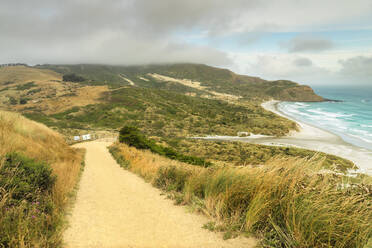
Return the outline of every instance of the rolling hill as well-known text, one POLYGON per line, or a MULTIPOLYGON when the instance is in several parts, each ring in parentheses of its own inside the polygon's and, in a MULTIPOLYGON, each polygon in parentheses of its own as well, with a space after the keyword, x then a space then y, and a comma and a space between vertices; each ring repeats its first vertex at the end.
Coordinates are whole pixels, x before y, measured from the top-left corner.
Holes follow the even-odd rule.
POLYGON ((44 65, 38 66, 38 68, 49 69, 62 74, 75 73, 89 79, 84 83, 109 85, 112 87, 119 87, 123 85, 129 85, 128 79, 141 87, 166 89, 182 93, 195 93, 202 95, 207 90, 225 94, 229 94, 239 96, 244 99, 255 99, 260 98, 264 99, 273 98, 286 101, 323 101, 323 98, 315 94, 310 87, 298 84, 287 80, 269 81, 259 78, 236 74, 226 69, 222 69, 200 64, 181 64, 159 65, 135 66, 83 65, 44 65), (155 74, 177 79, 187 79, 198 83, 206 89, 197 89, 183 85, 175 85, 174 81, 166 80, 160 80, 150 75, 155 74))
MULTIPOLYGON (((271 156, 277 155, 303 157, 312 156, 313 152, 291 148, 290 150, 272 148, 266 155, 267 148, 259 145, 249 144, 228 145, 230 155, 219 152, 212 152, 226 150, 226 143, 201 141, 190 142, 189 137, 211 135, 235 135, 241 130, 249 133, 282 136, 297 128, 296 123, 267 111, 260 106, 261 102, 272 98, 282 100, 289 99, 306 101, 311 100, 324 100, 313 92, 311 88, 287 81, 267 81, 257 78, 235 74, 231 71, 202 65, 188 64, 177 64, 175 65, 123 66, 91 65, 63 65, 17 66, 0 68, 0 105, 2 109, 19 112, 31 119, 43 123, 64 134, 67 139, 88 132, 116 132, 124 126, 135 126, 158 143, 183 151, 186 155, 195 156, 202 153, 207 159, 223 163, 242 164, 259 164, 265 162, 271 156)), ((352 167, 352 163, 341 160, 336 163, 342 169, 352 167)), ((334 163, 338 158, 327 157, 326 165, 334 163)))

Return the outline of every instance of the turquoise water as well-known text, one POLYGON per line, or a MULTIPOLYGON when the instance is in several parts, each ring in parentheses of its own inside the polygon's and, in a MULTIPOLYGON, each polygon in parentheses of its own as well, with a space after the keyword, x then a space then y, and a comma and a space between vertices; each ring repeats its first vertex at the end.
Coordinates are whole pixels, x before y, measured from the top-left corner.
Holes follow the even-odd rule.
POLYGON ((319 103, 281 102, 278 106, 279 110, 288 115, 296 119, 329 131, 338 135, 346 141, 355 145, 372 150, 372 88, 315 88, 315 91, 320 95, 328 99, 340 100, 343 102, 323 102, 319 103))

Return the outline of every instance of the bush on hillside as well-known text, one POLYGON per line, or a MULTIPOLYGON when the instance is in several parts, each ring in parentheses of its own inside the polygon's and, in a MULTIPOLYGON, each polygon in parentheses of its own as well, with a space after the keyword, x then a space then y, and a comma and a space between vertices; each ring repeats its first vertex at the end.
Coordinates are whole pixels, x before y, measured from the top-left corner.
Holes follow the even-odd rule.
POLYGON ((23 98, 20 99, 20 104, 25 105, 23 104, 27 104, 27 99, 23 98))
POLYGON ((135 147, 139 149, 150 149, 156 144, 150 144, 151 142, 150 140, 146 139, 144 135, 135 127, 131 126, 125 126, 120 130, 119 141, 119 142, 124 143, 128 144, 127 145, 135 147))
POLYGON ((11 153, 6 155, 4 163, 0 170, 0 186, 4 187, 7 191, 12 191, 12 198, 15 200, 24 200, 24 199, 32 201, 35 193, 40 192, 50 193, 55 182, 56 177, 52 176, 52 171, 49 165, 35 161, 35 160, 28 158, 18 153, 11 153))
POLYGON ((56 178, 52 175, 52 171, 48 164, 39 162, 17 153, 9 153, 1 158, 0 173, 0 247, 19 247, 19 241, 23 243, 25 247, 54 247, 59 244, 52 238, 58 227, 59 218, 55 216, 55 208, 52 198, 52 191, 56 178))
POLYGON ((202 166, 204 167, 208 167, 212 165, 212 163, 206 161, 202 158, 191 156, 184 155, 179 153, 170 147, 166 147, 156 144, 154 140, 148 139, 135 127, 131 126, 125 126, 120 130, 119 137, 119 143, 125 143, 130 146, 132 146, 138 149, 147 149, 157 154, 167 157, 171 159, 176 160, 194 165, 202 166))
POLYGON ((45 126, 29 120, 15 113, 0 111, 0 241, 0 247, 22 247, 26 248, 37 247, 61 247, 62 237, 64 208, 68 202, 70 194, 76 184, 81 168, 81 164, 83 157, 83 152, 69 147, 63 137, 45 126))
POLYGON ((72 74, 67 74, 63 75, 63 81, 68 82, 82 82, 87 80, 85 78, 75 74, 76 73, 70 73, 72 74))
POLYGON ((10 105, 17 105, 18 101, 13 97, 11 97, 13 96, 9 97, 9 101, 10 105))
POLYGON ((22 90, 27 90, 37 86, 34 82, 30 82, 20 85, 16 85, 18 86, 14 89, 21 91, 22 90))

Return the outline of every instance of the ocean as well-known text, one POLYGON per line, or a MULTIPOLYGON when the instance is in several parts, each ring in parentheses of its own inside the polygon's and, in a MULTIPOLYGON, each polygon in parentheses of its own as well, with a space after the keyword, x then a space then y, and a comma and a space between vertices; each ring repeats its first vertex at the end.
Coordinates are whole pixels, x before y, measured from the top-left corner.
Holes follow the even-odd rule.
POLYGON ((278 109, 287 115, 297 120, 323 129, 331 132, 339 136, 347 142, 360 147, 372 150, 372 88, 363 87, 345 88, 328 87, 318 88, 313 87, 316 93, 328 99, 340 100, 342 102, 326 102, 314 103, 292 102, 282 102, 278 104, 278 109))

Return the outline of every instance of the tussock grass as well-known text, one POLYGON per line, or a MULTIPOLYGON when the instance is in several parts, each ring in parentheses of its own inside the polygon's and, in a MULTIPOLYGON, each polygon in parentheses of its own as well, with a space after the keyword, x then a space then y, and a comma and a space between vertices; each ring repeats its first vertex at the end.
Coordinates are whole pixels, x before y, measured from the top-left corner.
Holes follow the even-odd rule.
POLYGON ((202 168, 181 163, 160 157, 148 151, 140 151, 122 144, 116 144, 110 148, 113 155, 121 161, 126 161, 126 168, 144 177, 155 186, 165 190, 177 192, 178 196, 176 200, 185 204, 197 205, 202 212, 214 218, 215 222, 213 229, 226 231, 226 238, 232 237, 238 233, 252 233, 261 239, 263 247, 364 247, 372 235, 372 186, 362 181, 355 182, 345 176, 321 173, 322 159, 315 157, 311 159, 287 158, 274 158, 261 167, 253 168, 222 167, 202 168))
POLYGON ((73 189, 76 184, 81 167, 83 156, 83 151, 70 148, 60 135, 41 124, 29 120, 18 114, 0 111, 0 220, 0 233, 2 237, 0 246, 11 247, 57 247, 61 242, 61 234, 63 210, 68 199, 68 195, 73 189), (16 198, 15 192, 27 189, 29 194, 16 198), (50 167, 51 174, 40 179, 40 171, 47 171, 50 167), (52 181, 47 187, 42 187, 46 179, 52 181), (18 159, 9 159, 14 156, 18 159))

